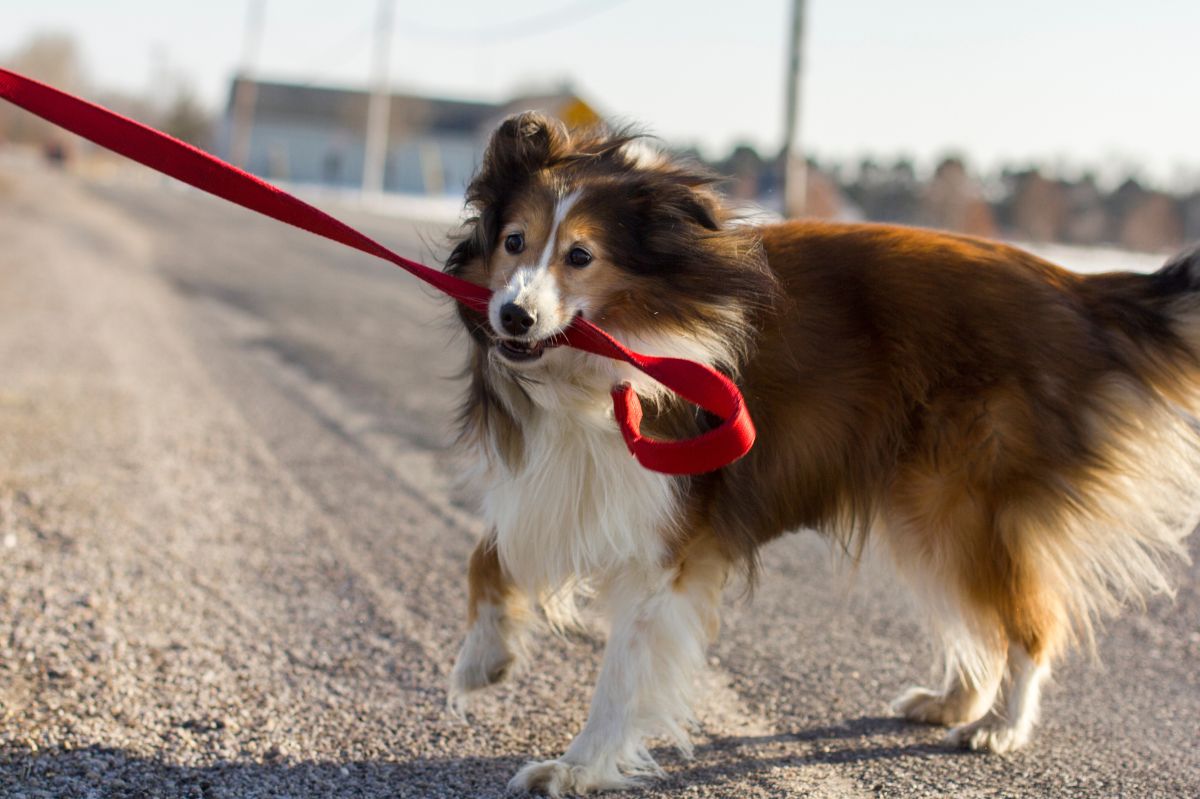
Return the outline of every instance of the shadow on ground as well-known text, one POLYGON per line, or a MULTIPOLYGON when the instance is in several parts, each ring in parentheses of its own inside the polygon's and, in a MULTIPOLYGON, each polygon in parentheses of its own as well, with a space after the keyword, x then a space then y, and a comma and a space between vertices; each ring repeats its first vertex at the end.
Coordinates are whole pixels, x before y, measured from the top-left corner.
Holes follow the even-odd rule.
MULTIPOLYGON (((524 760, 511 756, 376 761, 314 762, 279 760, 182 765, 99 745, 75 749, 36 749, 28 745, 8 743, 0 747, 0 796, 33 798, 100 795, 106 799, 143 799, 177 797, 184 799, 231 799, 327 797, 473 797, 504 796, 504 785, 524 760)), ((717 738, 697 748, 695 759, 688 761, 665 749, 657 754, 667 770, 667 778, 648 784, 649 792, 670 794, 686 786, 714 786, 778 769, 890 759, 970 756, 930 743, 899 745, 875 743, 871 739, 881 737, 892 740, 913 728, 893 718, 861 717, 837 726, 801 730, 776 735, 717 738)))

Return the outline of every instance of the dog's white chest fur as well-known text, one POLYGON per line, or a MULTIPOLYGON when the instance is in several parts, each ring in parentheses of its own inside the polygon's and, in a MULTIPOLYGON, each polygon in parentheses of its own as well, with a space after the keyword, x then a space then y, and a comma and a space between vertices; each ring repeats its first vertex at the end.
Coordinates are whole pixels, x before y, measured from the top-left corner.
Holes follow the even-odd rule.
POLYGON ((485 492, 483 509, 486 520, 496 527, 500 560, 514 581, 530 592, 552 592, 581 579, 601 575, 622 566, 657 563, 664 556, 664 533, 673 520, 678 496, 672 478, 644 469, 630 456, 612 418, 594 408, 566 410, 561 405, 549 411, 544 406, 523 423, 525 463, 515 471, 496 469, 485 492))

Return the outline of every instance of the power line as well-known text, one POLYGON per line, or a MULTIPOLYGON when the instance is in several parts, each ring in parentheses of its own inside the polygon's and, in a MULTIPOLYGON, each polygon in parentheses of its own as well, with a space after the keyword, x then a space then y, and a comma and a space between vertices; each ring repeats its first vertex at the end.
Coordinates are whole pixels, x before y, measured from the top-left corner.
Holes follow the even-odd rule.
POLYGON ((377 24, 373 19, 361 25, 340 40, 334 45, 325 49, 310 60, 310 66, 305 70, 317 75, 344 65, 349 61, 360 56, 363 51, 364 42, 371 38, 377 24))
POLYGON ((468 39, 477 40, 493 38, 511 40, 536 36, 578 23, 627 2, 627 0, 580 0, 557 8, 516 20, 507 20, 497 24, 472 28, 453 28, 425 25, 418 21, 399 20, 398 33, 408 38, 432 38, 446 40, 459 40, 468 39))

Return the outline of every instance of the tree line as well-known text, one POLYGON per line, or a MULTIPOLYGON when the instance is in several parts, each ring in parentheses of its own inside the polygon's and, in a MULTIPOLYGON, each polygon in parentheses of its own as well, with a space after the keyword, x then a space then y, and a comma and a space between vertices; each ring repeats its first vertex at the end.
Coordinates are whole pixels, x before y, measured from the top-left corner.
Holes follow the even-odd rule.
MULTIPOLYGON (((1035 166, 1007 166, 990 175, 974 174, 963 157, 944 157, 930 174, 922 175, 911 160, 902 157, 886 163, 867 158, 855 164, 808 162, 807 214, 820 217, 856 219, 933 227, 969 234, 1034 242, 1055 242, 1089 246, 1106 245, 1144 251, 1170 251, 1200 239, 1200 181, 1187 190, 1167 191, 1147 184, 1132 173, 1114 182, 1105 182, 1089 171, 1070 178, 1055 175, 1035 166)), ((742 146, 710 165, 728 178, 725 189, 737 200, 777 208, 783 171, 779 157, 765 159, 750 147, 742 146)))

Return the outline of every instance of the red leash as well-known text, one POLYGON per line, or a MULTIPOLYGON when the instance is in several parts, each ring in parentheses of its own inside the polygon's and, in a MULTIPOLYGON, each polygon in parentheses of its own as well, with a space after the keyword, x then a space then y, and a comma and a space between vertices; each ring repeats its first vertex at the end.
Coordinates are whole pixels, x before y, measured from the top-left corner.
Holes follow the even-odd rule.
MULTIPOLYGON (((329 215, 258 178, 159 131, 19 74, 0 68, 0 96, 49 121, 106 148, 199 189, 265 215, 394 263, 470 308, 485 312, 491 291, 402 257, 329 215)), ((685 399, 724 419, 718 427, 684 441, 658 441, 641 436, 642 409, 637 395, 627 383, 612 389, 615 415, 629 450, 645 468, 669 474, 700 474, 723 467, 748 453, 756 434, 742 395, 730 380, 709 366, 681 359, 650 356, 631 351, 590 322, 578 318, 564 334, 568 346, 632 364, 685 399)))

